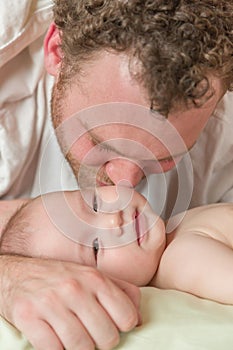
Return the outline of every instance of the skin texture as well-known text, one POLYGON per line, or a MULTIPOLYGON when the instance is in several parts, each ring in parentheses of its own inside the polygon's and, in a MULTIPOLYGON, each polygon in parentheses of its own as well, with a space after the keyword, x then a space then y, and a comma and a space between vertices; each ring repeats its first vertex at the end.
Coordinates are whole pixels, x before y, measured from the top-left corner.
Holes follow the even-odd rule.
MULTIPOLYGON (((52 24, 45 40, 45 62, 48 72, 56 77, 56 82, 53 91, 52 105, 54 126, 58 127, 62 121, 65 121, 76 113, 91 106, 115 102, 126 102, 141 105, 148 109, 149 103, 145 91, 136 82, 132 80, 128 70, 128 61, 126 55, 113 54, 105 52, 100 53, 97 59, 89 65, 83 68, 85 80, 81 77, 79 83, 71 83, 66 93, 59 88, 59 73, 61 62, 60 53, 58 47, 60 41, 58 31, 54 24, 52 24)), ((215 108, 225 91, 220 79, 212 78, 212 84, 215 91, 214 96, 207 101, 205 105, 200 108, 196 108, 184 109, 181 105, 177 111, 171 112, 168 116, 168 120, 177 131, 186 146, 186 151, 193 146, 215 108)), ((125 125, 114 126, 114 127, 103 126, 94 131, 97 135, 101 135, 101 142, 117 138, 131 139, 133 134, 135 140, 149 150, 159 162, 161 171, 167 171, 175 166, 174 156, 185 151, 185 149, 174 149, 170 152, 166 149, 166 145, 161 142, 153 135, 149 135, 140 129, 136 128, 132 125, 126 129, 125 125)), ((130 158, 124 159, 117 157, 103 164, 99 164, 98 181, 103 184, 116 184, 123 179, 133 186, 136 186, 144 176, 143 169, 131 161, 130 158)), ((87 153, 96 144, 85 134, 68 150, 67 157, 77 177, 80 165, 87 153)), ((166 142, 169 146, 172 141, 167 138, 166 142)), ((157 130, 159 135, 165 130, 157 130)), ((175 135, 170 135, 171 140, 175 135)), ((63 143, 60 138, 60 143, 63 143)))
POLYGON ((8 221, 18 208, 22 206, 23 204, 27 202, 27 200, 25 199, 15 199, 17 200, 7 201, 0 201, 0 211, 1 215, 0 222, 0 238, 1 236, 2 230, 8 221))
MULTIPOLYGON (((100 248, 97 261, 93 255, 93 247, 86 246, 75 243, 64 236, 64 232, 59 231, 49 216, 50 204, 58 209, 60 202, 56 194, 46 195, 31 202, 18 212, 18 224, 6 228, 2 235, 1 254, 19 254, 24 256, 43 257, 42 264, 37 260, 26 259, 25 262, 30 270, 32 282, 37 291, 29 289, 33 296, 24 300, 24 284, 17 295, 18 305, 11 314, 6 314, 14 323, 17 328, 22 330, 28 339, 32 338, 29 331, 36 327, 40 329, 32 339, 35 347, 55 345, 58 349, 61 341, 68 349, 76 346, 89 347, 93 346, 85 328, 87 324, 93 340, 99 348, 110 348, 118 341, 118 333, 116 327, 123 331, 128 331, 139 317, 135 311, 138 306, 139 295, 136 287, 120 280, 115 279, 120 277, 127 281, 140 285, 147 284, 153 276, 165 244, 165 234, 163 222, 152 211, 143 197, 130 189, 123 189, 128 195, 120 200, 124 210, 115 213, 114 203, 120 194, 113 188, 99 188, 99 196, 98 205, 100 213, 94 212, 81 197, 79 192, 65 194, 68 207, 72 208, 77 215, 78 221, 82 220, 85 224, 83 228, 86 235, 86 226, 92 224, 94 229, 104 227, 108 234, 117 235, 112 229, 117 228, 122 219, 122 228, 120 236, 124 236, 124 226, 134 221, 132 216, 147 211, 146 220, 151 227, 150 231, 145 234, 146 227, 130 237, 130 242, 121 242, 120 247, 100 248), (96 317, 92 312, 92 308, 98 311, 98 321, 101 325, 101 333, 97 332, 96 325, 90 321, 96 317), (41 280, 44 273, 49 278, 50 292, 45 291, 41 280), (125 311, 118 315, 119 306, 115 304, 112 295, 122 300, 122 307, 125 311), (47 328, 47 319, 60 335, 60 340, 47 328), (90 310, 79 306, 76 302, 81 294, 83 303, 88 303, 90 310), (74 327, 79 327, 75 337, 70 338, 69 331, 74 327), (67 320, 67 331, 63 329, 58 317, 67 320), (134 260, 138 262, 142 273, 131 264, 132 255, 134 260), (107 331, 109 342, 106 347, 106 337, 103 343, 101 341, 107 331), (7 231, 12 234, 11 241, 7 243, 7 231), (90 279, 94 281, 93 288, 89 288, 90 279), (34 303, 34 297, 39 297, 40 303, 34 303), (42 336, 45 332, 47 337, 44 343, 42 336), (79 318, 74 317, 73 312, 78 312, 79 318), (102 309, 101 304, 108 312, 108 316, 102 309), (78 272, 79 280, 73 278, 78 272), (32 233, 28 234, 32 224, 32 233), (60 281, 60 275, 66 276, 60 281), (46 259, 52 258, 53 262, 46 259), (115 327, 110 327, 113 322, 115 327), (105 274, 99 272, 96 267, 105 274), (107 277, 110 272, 111 278, 107 277), (26 234, 27 239, 23 238, 26 234), (128 265, 129 269, 124 268, 128 265), (56 314, 52 311, 57 310, 56 314)), ((15 297, 13 289, 9 296, 7 289, 3 295, 7 299, 15 297)), ((8 270, 7 279, 9 274, 20 273, 20 268, 13 271, 8 270)), ((7 256, 5 264, 9 264, 14 257, 7 256)), ((19 264, 26 258, 17 258, 19 264)), ((117 240, 113 239, 113 244, 117 246, 117 240)), ((9 305, 3 304, 5 310, 9 305)), ((6 274, 2 274, 3 282, 6 274)), ((27 276, 20 274, 22 279, 27 276)))
MULTIPOLYGON (((0 268, 1 283, 0 310, 4 317, 23 331, 37 350, 47 349, 60 350, 64 348, 75 350, 93 350, 95 345, 104 350, 113 348, 119 342, 119 331, 128 331, 140 322, 139 309, 139 290, 134 286, 118 280, 113 281, 94 268, 65 262, 59 263, 52 261, 9 256, 2 256, 0 268)), ((70 69, 72 79, 64 85, 63 63, 68 61, 63 56, 59 29, 52 23, 45 39, 45 65, 47 70, 55 79, 52 102, 53 123, 56 128, 73 114, 92 106, 118 102, 135 104, 147 109, 160 93, 159 85, 162 81, 159 76, 155 79, 147 79, 148 84, 140 83, 140 79, 133 79, 128 70, 128 47, 108 50, 99 49, 90 55, 87 66, 83 62, 81 75, 70 69), (157 85, 155 91, 151 93, 154 87, 144 88, 152 81, 157 85)), ((219 53, 228 51, 228 55, 219 60, 212 66, 215 51, 211 54, 205 52, 197 60, 204 69, 204 75, 209 77, 211 97, 199 108, 178 102, 184 99, 172 99, 176 102, 169 110, 168 120, 175 128, 183 141, 183 146, 177 148, 177 143, 172 142, 173 137, 167 137, 168 148, 152 134, 131 126, 127 128, 121 125, 114 129, 106 126, 94 131, 103 138, 100 143, 110 139, 131 139, 135 137, 138 144, 142 144, 158 162, 159 166, 155 169, 150 167, 145 171, 144 162, 148 154, 143 155, 138 160, 126 153, 123 157, 116 154, 99 162, 94 174, 98 185, 117 184, 123 180, 128 186, 135 186, 148 173, 170 170, 176 163, 172 157, 192 147, 223 94, 228 88, 221 78, 221 69, 215 74, 220 62, 224 62, 225 71, 232 72, 227 62, 231 61, 232 54, 226 35, 219 53), (203 66, 203 56, 209 58, 203 66)), ((81 160, 86 160, 87 152, 97 144, 89 134, 84 135, 68 150, 67 157, 74 171, 77 177, 81 160)), ((173 10, 170 1, 162 14, 159 4, 158 13, 163 15, 169 12, 173 21, 173 10)), ((175 74, 171 91, 180 91, 180 85, 175 74)), ((203 8, 195 5, 193 10, 199 9, 209 17, 209 7, 203 8)), ((221 21, 225 14, 217 12, 220 23, 219 28, 223 28, 221 21)), ((67 24, 72 17, 79 18, 74 13, 63 20, 67 24)), ((149 15, 151 12, 151 2, 146 1, 149 15)), ((93 3, 87 11, 96 13, 93 3)), ((164 79, 165 85, 162 92, 167 92, 167 79, 164 79)), ((141 25, 142 37, 146 37, 145 29, 141 25)), ((56 21, 61 24, 62 10, 56 21)), ((101 12, 101 4, 98 0, 97 10, 101 12)), ((60 137, 59 141, 63 148, 64 138, 60 137)), ((197 13, 194 17, 194 22, 201 17, 197 13)), ((208 22, 205 16, 200 25, 208 22)), ((115 20, 115 26, 118 32, 119 23, 115 20)), ((123 144, 124 152, 128 149, 127 144, 123 144)), ((166 71, 167 61, 162 59, 166 71)), ((201 29, 201 33, 209 33, 209 31, 201 29)), ((188 73, 192 75, 193 64, 188 73)), ((183 16, 190 21, 191 16, 183 16)), ((207 28, 215 28, 214 23, 207 28)), ((165 100, 170 101, 170 93, 165 100)), ((165 130, 165 135, 169 135, 169 130, 165 130)), ((75 54, 74 61, 79 62, 75 54)), ((103 158, 102 152, 97 158, 103 158)), ((82 7, 85 2, 78 2, 82 7)), ((176 35, 181 30, 176 28, 176 35)), ((219 35, 214 39, 217 43, 219 35)), ((182 58, 179 65, 183 66, 182 58)), ((136 3, 143 6, 141 1, 136 3)), ((184 29, 181 34, 188 32, 184 29)), ((174 56, 167 55, 166 59, 174 56)), ((179 44, 184 40, 177 40, 179 44)), ((67 6, 67 1, 62 4, 67 6)), ((171 64, 174 59, 169 59, 171 64)), ((185 93, 189 93, 188 87, 185 93)))
POLYGON ((233 253, 233 236, 232 232, 233 216, 233 205, 229 203, 214 204, 195 208, 175 216, 171 219, 176 228, 169 234, 165 236, 165 226, 162 220, 153 212, 143 196, 132 190, 125 188, 121 188, 121 200, 119 201, 119 191, 114 187, 103 187, 98 189, 98 204, 88 206, 84 198, 90 195, 85 192, 82 197, 81 191, 63 192, 66 202, 61 201, 60 193, 52 193, 35 199, 21 209, 9 223, 4 231, 0 247, 1 252, 48 259, 67 261, 88 266, 92 266, 112 277, 121 279, 139 286, 144 286, 148 285, 164 289, 174 289, 190 293, 200 297, 227 304, 233 304, 233 286, 232 279, 233 253), (64 203, 75 213, 77 226, 74 222, 73 228, 76 234, 72 234, 71 230, 66 232, 64 222, 69 219, 65 214, 64 203), (94 249, 94 241, 90 244, 80 244, 81 234, 92 236, 90 226, 98 240, 98 250, 94 249), (53 203, 57 210, 51 218, 48 203, 53 203), (61 208, 63 212, 62 222, 56 219, 61 208), (132 234, 129 240, 129 223, 133 224, 132 234), (116 210, 124 203, 124 207, 120 211, 116 210), (108 241, 104 232, 107 228, 107 233, 108 241), (78 222, 82 220, 82 227, 78 222), (78 234, 76 227, 80 227, 78 234), (124 235, 126 239, 122 241, 124 235))
MULTIPOLYGON (((200 297, 227 304, 233 304, 233 288, 232 277, 233 255, 233 235, 232 231, 233 217, 233 205, 230 203, 219 203, 195 208, 188 211, 178 226, 167 238, 167 246, 162 256, 157 273, 150 284, 160 288, 169 289, 176 289, 196 295, 200 297)), ((179 220, 179 216, 175 216, 171 220, 179 220)))
POLYGON ((122 188, 120 202, 116 187, 103 187, 98 189, 97 209, 93 210, 92 205, 92 197, 97 195, 83 191, 64 192, 65 202, 63 202, 60 193, 53 193, 36 198, 18 212, 15 218, 10 221, 3 234, 1 245, 1 252, 27 256, 49 258, 74 262, 78 264, 95 267, 104 273, 116 278, 121 279, 139 286, 147 285, 154 275, 159 263, 160 258, 165 246, 165 227, 163 221, 153 212, 148 203, 142 195, 130 189, 122 188), (71 222, 64 205, 75 214, 75 220, 71 222), (98 251, 94 250, 94 243, 98 238, 98 251), (86 203, 85 198, 90 198, 91 206, 86 203), (57 218, 61 212, 63 213, 61 222, 57 218), (123 209, 118 211, 119 204, 123 209))
POLYGON ((1 275, 2 289, 0 304, 3 316, 14 324, 18 329, 22 331, 36 349, 63 349, 63 344, 68 349, 94 349, 94 344, 101 349, 109 349, 119 342, 119 331, 127 332, 138 324, 140 318, 138 314, 140 295, 138 288, 125 282, 109 278, 96 269, 68 262, 64 262, 9 256, 1 256, 3 271, 1 275), (8 280, 16 276, 22 288, 9 288, 8 280), (119 312, 119 306, 115 300, 121 300, 122 312, 119 312), (66 320, 65 327, 61 320, 66 320), (93 284, 90 289, 90 279, 93 284), (30 283, 26 282, 30 276, 30 283), (96 327, 97 320, 100 327, 96 327), (82 300, 81 304, 76 302, 82 300), (51 325, 56 332, 51 329, 51 325), (23 272, 21 263, 24 267, 23 272), (47 280, 45 284, 45 275, 47 280))

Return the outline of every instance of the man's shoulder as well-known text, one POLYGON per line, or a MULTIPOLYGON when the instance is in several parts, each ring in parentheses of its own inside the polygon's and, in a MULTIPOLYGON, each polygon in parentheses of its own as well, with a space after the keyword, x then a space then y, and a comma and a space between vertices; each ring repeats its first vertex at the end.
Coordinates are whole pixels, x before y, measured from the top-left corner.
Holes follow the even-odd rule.
POLYGON ((223 97, 219 103, 218 104, 213 115, 214 118, 224 122, 224 123, 228 123, 232 125, 233 127, 233 113, 232 115, 233 107, 233 92, 228 91, 223 97))

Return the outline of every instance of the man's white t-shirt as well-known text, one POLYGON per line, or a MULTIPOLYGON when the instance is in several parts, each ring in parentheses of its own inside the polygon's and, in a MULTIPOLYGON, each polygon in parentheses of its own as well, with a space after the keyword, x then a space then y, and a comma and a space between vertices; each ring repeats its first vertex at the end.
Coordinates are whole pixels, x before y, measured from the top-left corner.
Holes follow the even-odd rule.
MULTIPOLYGON (((62 154, 53 134, 53 130, 50 118, 50 97, 54 79, 45 72, 43 61, 43 38, 46 30, 52 19, 52 4, 50 0, 26 0, 17 5, 12 0, 4 3, 5 10, 0 14, 0 22, 4 12, 9 14, 0 28, 0 68, 0 199, 10 199, 20 197, 36 196, 43 192, 65 189, 72 189, 77 188, 77 183, 68 164, 62 154), (13 16, 12 11, 22 14, 18 26, 12 21, 18 17, 13 16), (46 149, 46 162, 44 155, 46 149)), ((190 153, 181 162, 177 168, 165 174, 151 175, 137 187, 148 198, 153 208, 165 218, 191 207, 219 202, 233 202, 233 93, 227 93, 221 101, 190 153), (192 166, 190 166, 189 155, 192 159, 192 166)))

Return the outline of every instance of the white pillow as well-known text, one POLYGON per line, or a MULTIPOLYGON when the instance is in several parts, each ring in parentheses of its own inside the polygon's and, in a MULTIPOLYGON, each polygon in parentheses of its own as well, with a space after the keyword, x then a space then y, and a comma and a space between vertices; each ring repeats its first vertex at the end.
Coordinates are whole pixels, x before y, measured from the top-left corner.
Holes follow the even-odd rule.
POLYGON ((21 1, 9 0, 5 1, 1 0, 0 17, 0 67, 1 67, 20 52, 27 46, 34 41, 45 32, 52 19, 52 0, 19 0, 21 1))

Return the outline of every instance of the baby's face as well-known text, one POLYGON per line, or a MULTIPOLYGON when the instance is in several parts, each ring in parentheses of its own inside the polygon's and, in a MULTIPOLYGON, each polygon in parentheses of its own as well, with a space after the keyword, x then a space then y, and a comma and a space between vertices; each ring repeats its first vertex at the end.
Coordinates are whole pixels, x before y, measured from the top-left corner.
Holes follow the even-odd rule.
POLYGON ((165 231, 163 222, 158 216, 154 214, 144 197, 132 189, 121 187, 99 187, 96 192, 91 190, 56 193, 52 193, 36 199, 27 208, 29 227, 33 227, 29 255, 38 256, 70 261, 96 267, 100 270, 114 277, 128 281, 138 285, 146 285, 152 278, 156 270, 165 245, 165 231))

